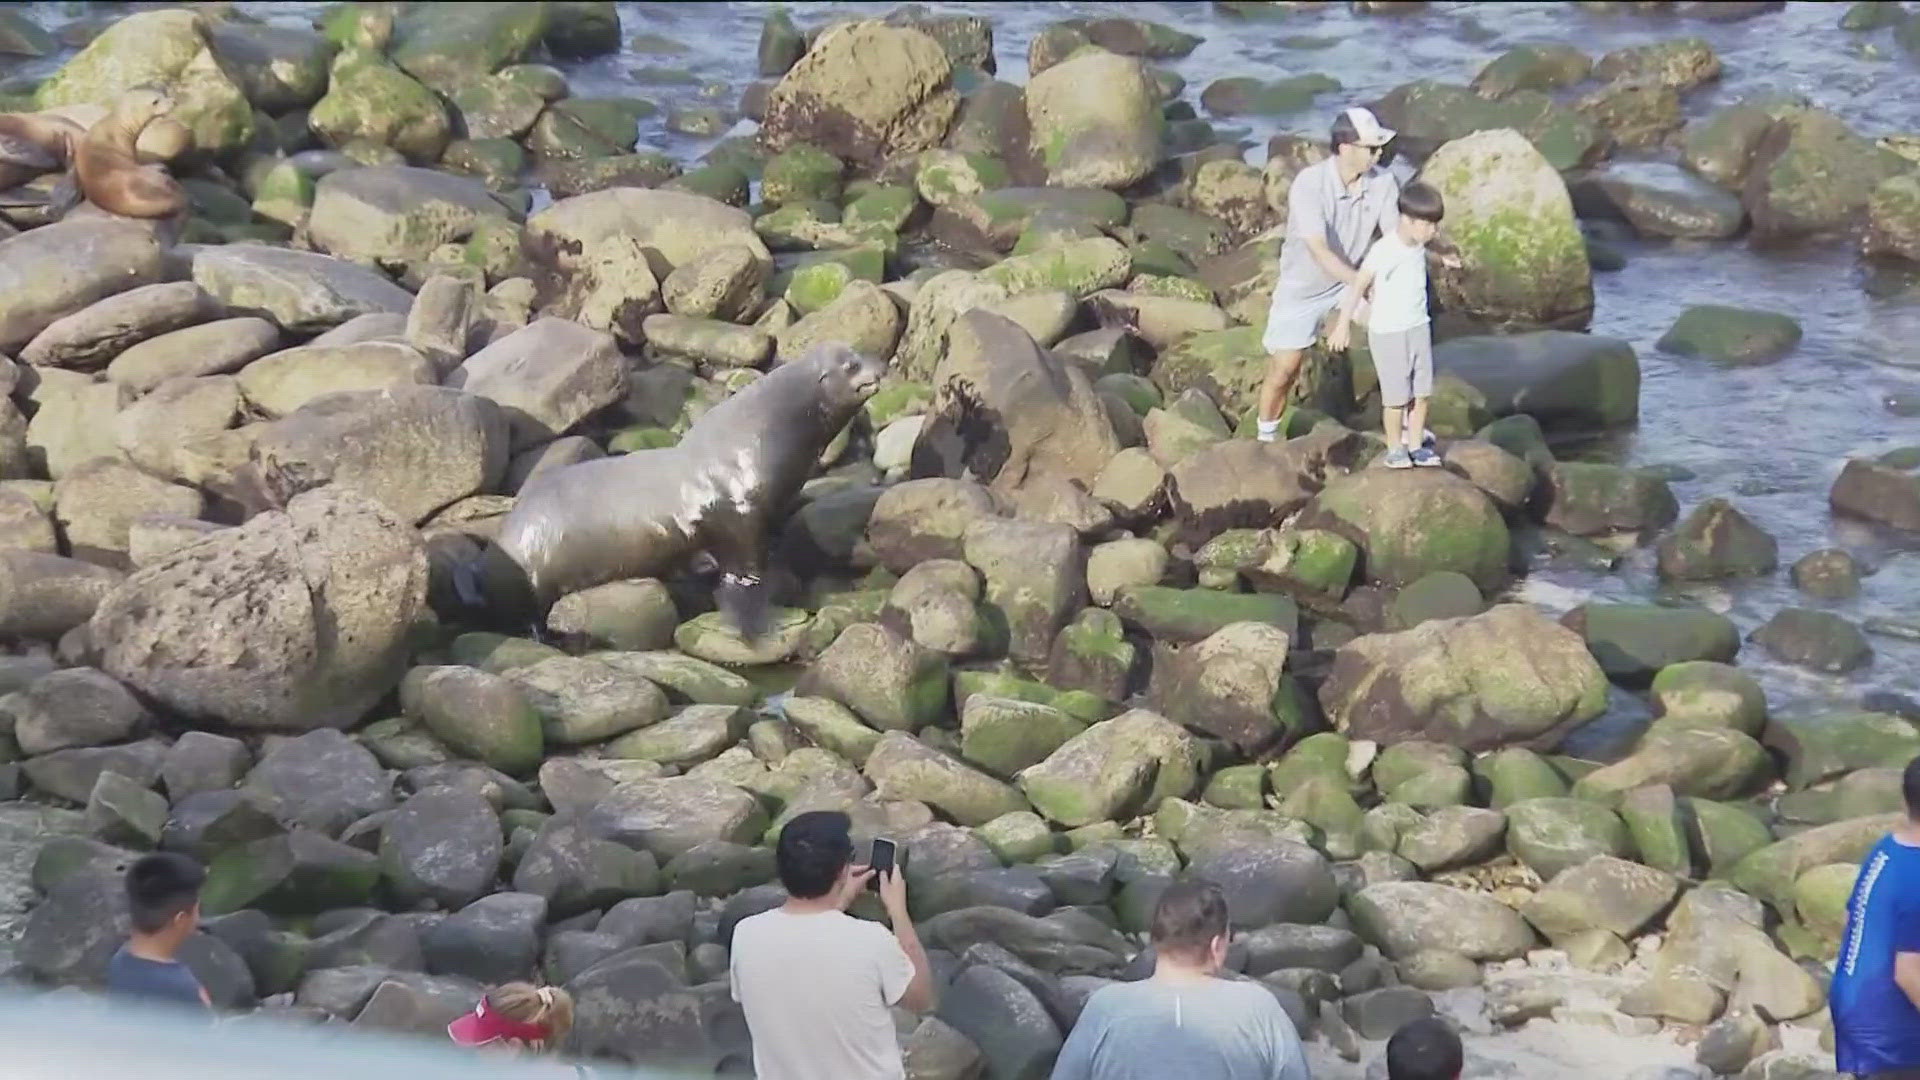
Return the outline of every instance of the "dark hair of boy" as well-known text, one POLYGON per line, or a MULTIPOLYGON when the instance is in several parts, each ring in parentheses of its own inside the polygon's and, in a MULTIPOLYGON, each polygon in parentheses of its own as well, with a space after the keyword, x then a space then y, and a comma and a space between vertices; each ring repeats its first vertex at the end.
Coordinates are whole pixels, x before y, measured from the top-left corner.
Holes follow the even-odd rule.
POLYGON ((131 922, 135 931, 142 934, 154 934, 163 930, 181 914, 191 910, 199 903, 199 893, 207 873, 192 859, 176 853, 162 852, 145 855, 134 862, 126 872, 125 885, 131 922))
POLYGON ((1389 1080, 1457 1080, 1463 1069, 1463 1047, 1457 1034, 1441 1019, 1430 1017, 1407 1022, 1389 1038, 1385 1055, 1389 1080))
POLYGON ((1423 221, 1438 223, 1444 216, 1444 201, 1440 192, 1431 185, 1415 180, 1401 188, 1398 199, 1398 209, 1401 214, 1423 221))
POLYGON ((846 813, 835 811, 813 811, 797 815, 783 827, 776 845, 776 865, 782 885, 790 896, 802 899, 814 899, 825 895, 834 889, 842 873, 852 860, 851 821, 846 813))
POLYGON ((1170 954, 1189 961, 1204 959, 1215 941, 1228 932, 1228 909, 1224 894, 1219 886, 1207 881, 1194 880, 1175 883, 1165 890, 1157 903, 1150 926, 1150 938, 1159 954, 1170 954))
POLYGON ((1902 780, 1902 789, 1905 805, 1909 818, 1920 824, 1920 756, 1916 756, 1904 769, 1902 780))

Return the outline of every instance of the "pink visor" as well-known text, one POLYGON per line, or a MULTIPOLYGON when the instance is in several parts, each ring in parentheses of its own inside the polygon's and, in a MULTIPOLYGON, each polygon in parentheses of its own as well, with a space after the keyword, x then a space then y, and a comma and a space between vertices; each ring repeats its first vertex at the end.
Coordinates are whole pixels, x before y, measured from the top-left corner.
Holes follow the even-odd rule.
POLYGON ((524 1042, 544 1041, 549 1035, 545 1024, 517 1021, 490 1010, 483 997, 473 1011, 458 1018, 448 1025, 448 1035, 458 1045, 473 1047, 504 1040, 524 1042))

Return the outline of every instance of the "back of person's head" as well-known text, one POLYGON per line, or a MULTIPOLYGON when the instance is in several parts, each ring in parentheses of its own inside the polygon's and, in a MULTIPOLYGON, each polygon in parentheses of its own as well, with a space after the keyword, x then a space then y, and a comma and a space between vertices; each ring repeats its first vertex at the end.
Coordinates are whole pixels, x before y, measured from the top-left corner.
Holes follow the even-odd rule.
POLYGON ((1905 804, 1909 817, 1916 821, 1920 821, 1920 756, 1916 756, 1904 769, 1902 780, 1902 789, 1905 804))
POLYGON ((1463 1070, 1463 1047, 1457 1034, 1443 1021, 1433 1016, 1408 1022, 1400 1027, 1389 1039, 1386 1049, 1387 1080, 1457 1080, 1463 1070))
POLYGON ((851 821, 847 814, 837 811, 811 811, 796 816, 783 827, 776 845, 776 863, 781 883, 790 896, 800 899, 816 899, 832 891, 852 859, 851 821))
POLYGON ((1215 943, 1225 937, 1229 928, 1228 910, 1224 894, 1219 886, 1201 879, 1174 883, 1163 892, 1156 906, 1150 927, 1150 937, 1157 953, 1192 962, 1202 961, 1208 958, 1215 943))
POLYGON ((449 1023, 448 1032, 455 1044, 471 1047, 496 1046, 521 1047, 536 1050, 554 1049, 562 1045, 570 1032, 574 1017, 574 1001, 568 992, 557 987, 541 986, 526 982, 510 982, 487 992, 474 1010, 449 1023))
POLYGON ((196 911, 199 901, 199 892, 206 875, 201 866, 190 857, 170 852, 161 852, 142 856, 131 865, 125 874, 125 885, 132 927, 141 934, 153 934, 165 929, 183 913, 196 911))
POLYGON ((1401 214, 1423 221, 1438 223, 1444 217, 1444 200, 1440 192, 1431 185, 1417 180, 1401 188, 1398 200, 1398 209, 1401 214))

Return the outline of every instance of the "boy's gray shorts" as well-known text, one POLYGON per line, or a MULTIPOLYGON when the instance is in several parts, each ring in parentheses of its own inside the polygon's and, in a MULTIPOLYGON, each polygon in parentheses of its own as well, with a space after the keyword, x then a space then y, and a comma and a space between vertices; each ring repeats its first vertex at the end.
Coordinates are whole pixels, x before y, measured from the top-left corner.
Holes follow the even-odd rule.
POLYGON ((1388 408, 1404 407, 1413 400, 1431 397, 1433 381, 1433 364, 1430 325, 1424 323, 1408 330, 1389 333, 1369 333, 1369 344, 1381 391, 1382 405, 1388 408))

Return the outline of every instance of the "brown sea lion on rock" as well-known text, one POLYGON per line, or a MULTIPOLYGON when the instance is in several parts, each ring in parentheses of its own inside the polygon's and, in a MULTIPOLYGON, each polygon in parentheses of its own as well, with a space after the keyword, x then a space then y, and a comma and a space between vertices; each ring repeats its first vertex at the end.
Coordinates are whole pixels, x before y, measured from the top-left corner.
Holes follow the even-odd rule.
POLYGON ((71 159, 75 145, 85 133, 82 127, 60 116, 41 113, 0 113, 0 190, 9 189, 47 173, 65 169, 71 159))
POLYGON ((542 474, 526 484, 479 567, 479 582, 466 581, 461 588, 468 603, 488 601, 501 616, 541 618, 558 597, 615 580, 665 576, 704 549, 723 571, 719 605, 743 635, 752 639, 764 629, 767 602, 762 578, 769 530, 782 522, 825 447, 851 420, 878 385, 886 364, 838 344, 821 344, 793 362, 772 370, 699 418, 676 446, 577 463, 542 474))
POLYGON ((185 189, 160 166, 140 163, 137 146, 142 131, 173 108, 173 101, 160 91, 139 87, 124 94, 98 123, 92 125, 78 144, 74 163, 80 189, 86 200, 102 210, 122 216, 153 219, 174 217, 189 206, 185 189))

